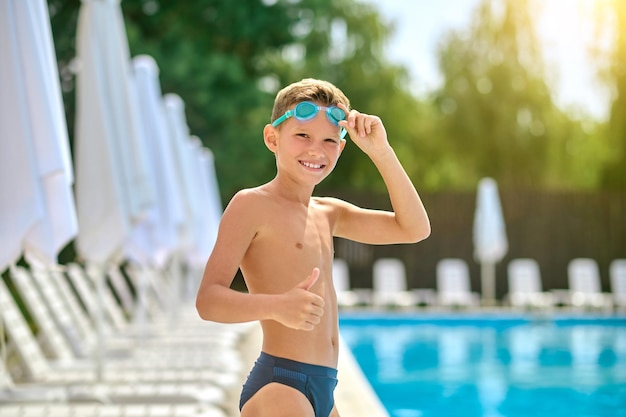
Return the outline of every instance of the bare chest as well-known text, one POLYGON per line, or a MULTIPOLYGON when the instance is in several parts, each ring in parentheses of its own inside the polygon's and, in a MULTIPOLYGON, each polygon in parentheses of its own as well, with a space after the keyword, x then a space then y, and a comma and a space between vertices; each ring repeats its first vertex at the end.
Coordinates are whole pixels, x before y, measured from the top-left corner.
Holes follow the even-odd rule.
MULTIPOLYGON (((263 265, 275 273, 305 278, 315 266, 324 271, 332 261, 333 251, 332 225, 327 215, 322 211, 309 208, 300 210, 292 210, 272 217, 265 222, 253 240, 246 254, 244 264, 263 265)), ((266 269, 264 273, 270 273, 266 269)))
POLYGON ((263 243, 274 250, 286 255, 292 255, 298 257, 316 257, 323 256, 332 251, 332 231, 327 217, 321 213, 314 210, 310 210, 307 212, 291 213, 290 215, 282 216, 273 219, 271 226, 261 237, 263 243))

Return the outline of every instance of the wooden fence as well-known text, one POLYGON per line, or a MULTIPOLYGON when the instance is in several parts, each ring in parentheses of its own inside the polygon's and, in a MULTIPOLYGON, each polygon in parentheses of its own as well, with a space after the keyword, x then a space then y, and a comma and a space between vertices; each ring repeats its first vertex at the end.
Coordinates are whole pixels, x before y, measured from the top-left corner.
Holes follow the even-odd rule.
MULTIPOLYGON (((520 190, 499 190, 506 224, 509 248, 507 255, 496 267, 496 297, 501 299, 507 292, 506 266, 511 259, 526 257, 534 258, 540 265, 544 289, 567 289, 567 263, 575 257, 589 257, 596 260, 600 268, 603 291, 610 291, 608 271, 612 259, 626 258, 626 192, 568 192, 520 190)), ((381 257, 397 257, 403 259, 407 268, 409 288, 436 288, 436 263, 443 258, 455 257, 464 259, 470 266, 472 291, 480 292, 480 266, 473 257, 472 231, 476 196, 474 192, 442 192, 430 194, 421 193, 431 221, 432 233, 428 239, 417 244, 405 245, 375 246, 358 244, 340 239, 335 240, 335 256, 348 260, 353 287, 370 288, 372 280, 372 262, 381 257)), ((386 196, 338 193, 337 196, 367 207, 390 208, 386 196)))

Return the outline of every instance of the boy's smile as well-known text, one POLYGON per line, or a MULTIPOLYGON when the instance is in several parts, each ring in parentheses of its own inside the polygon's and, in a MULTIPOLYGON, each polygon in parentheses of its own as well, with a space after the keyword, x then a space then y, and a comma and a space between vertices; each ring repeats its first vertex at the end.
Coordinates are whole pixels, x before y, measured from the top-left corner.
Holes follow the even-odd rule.
POLYGON ((308 168, 315 169, 320 169, 324 167, 325 167, 325 165, 317 163, 313 163, 304 161, 300 161, 301 164, 308 168))

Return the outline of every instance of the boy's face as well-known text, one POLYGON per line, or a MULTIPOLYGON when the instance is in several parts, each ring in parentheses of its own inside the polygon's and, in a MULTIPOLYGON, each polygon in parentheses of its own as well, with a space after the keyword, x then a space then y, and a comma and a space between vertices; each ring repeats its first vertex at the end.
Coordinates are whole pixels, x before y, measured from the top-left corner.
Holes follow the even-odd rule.
POLYGON ((296 176, 302 181, 316 185, 332 172, 345 145, 345 140, 340 138, 340 128, 329 121, 324 111, 320 111, 315 117, 307 121, 300 121, 293 117, 286 119, 277 126, 267 125, 264 131, 265 142, 268 147, 276 155, 278 172, 296 176))

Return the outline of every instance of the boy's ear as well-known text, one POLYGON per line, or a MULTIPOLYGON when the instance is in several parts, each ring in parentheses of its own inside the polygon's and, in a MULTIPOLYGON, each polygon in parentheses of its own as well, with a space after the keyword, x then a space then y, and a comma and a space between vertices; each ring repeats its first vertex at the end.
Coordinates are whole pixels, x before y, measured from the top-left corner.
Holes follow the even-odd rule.
POLYGON ((266 146, 271 152, 275 153, 277 148, 277 132, 275 127, 268 123, 264 128, 263 133, 264 138, 264 142, 266 146))

